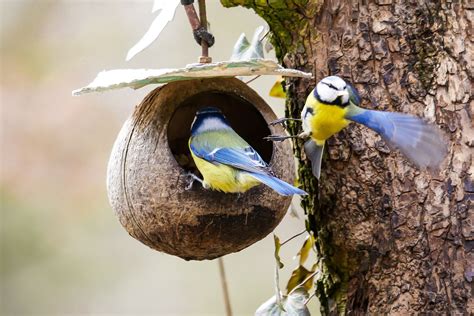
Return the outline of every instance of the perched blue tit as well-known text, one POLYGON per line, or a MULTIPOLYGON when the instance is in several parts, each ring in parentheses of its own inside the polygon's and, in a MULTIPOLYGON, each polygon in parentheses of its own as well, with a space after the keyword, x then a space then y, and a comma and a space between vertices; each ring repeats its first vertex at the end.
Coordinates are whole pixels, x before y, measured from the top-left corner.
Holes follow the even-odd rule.
MULTIPOLYGON (((354 87, 337 76, 330 76, 321 80, 309 95, 301 114, 303 133, 296 136, 268 136, 269 140, 279 141, 288 138, 309 138, 304 145, 305 153, 311 161, 313 174, 319 179, 321 167, 321 163, 325 141, 330 137, 344 128, 352 121, 362 124, 378 133, 386 142, 389 146, 397 148, 412 162, 420 168, 427 168, 434 169, 439 167, 447 152, 447 147, 439 129, 412 115, 382 111, 371 110, 360 108, 361 98, 354 87)), ((271 123, 280 123, 290 119, 284 118, 271 123)))
POLYGON ((253 148, 233 130, 220 110, 214 107, 207 107, 197 112, 191 127, 191 136, 189 140, 189 147, 194 161, 203 178, 202 180, 192 174, 192 179, 200 181, 204 188, 209 188, 227 193, 239 193, 244 192, 257 185, 263 183, 282 195, 306 195, 307 193, 275 177, 270 168, 253 148))

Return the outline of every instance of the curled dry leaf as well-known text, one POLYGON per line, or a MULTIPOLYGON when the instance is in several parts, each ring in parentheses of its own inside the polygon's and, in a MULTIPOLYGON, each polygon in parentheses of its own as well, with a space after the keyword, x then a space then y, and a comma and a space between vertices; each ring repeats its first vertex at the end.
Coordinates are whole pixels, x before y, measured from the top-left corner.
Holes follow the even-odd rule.
POLYGON ((278 98, 286 98, 286 93, 284 89, 284 78, 281 76, 280 75, 272 87, 269 93, 270 96, 278 98))
POLYGON ((264 59, 264 53, 262 41, 265 31, 265 26, 260 26, 255 30, 251 43, 250 43, 243 32, 236 42, 234 46, 232 54, 230 60, 235 61, 241 60, 264 59))
POLYGON ((306 238, 298 254, 300 257, 299 264, 302 265, 305 263, 308 257, 310 252, 314 245, 314 238, 312 234, 309 234, 306 238))
POLYGON ((204 78, 245 76, 268 75, 279 75, 287 77, 298 77, 311 78, 312 74, 293 69, 284 68, 273 60, 261 59, 256 59, 247 61, 227 61, 204 64, 190 64, 183 68, 171 69, 119 69, 100 72, 94 80, 89 85, 73 91, 73 95, 79 95, 92 92, 98 92, 127 87, 137 89, 152 84, 163 84, 175 81, 204 78))
POLYGON ((288 293, 299 287, 303 287, 306 291, 310 291, 313 286, 313 281, 316 274, 315 272, 318 264, 314 264, 311 270, 307 270, 304 266, 299 266, 293 271, 286 288, 288 293))
POLYGON ((305 304, 309 296, 307 290, 301 288, 294 291, 289 295, 282 298, 283 309, 278 305, 276 296, 272 297, 265 302, 256 310, 255 315, 258 316, 309 316, 310 312, 305 304))
POLYGON ((277 264, 279 268, 280 269, 284 267, 284 265, 281 261, 279 254, 279 253, 281 246, 280 240, 278 236, 274 235, 274 240, 275 250, 274 254, 277 264))
POLYGON ((128 51, 126 59, 128 61, 132 58, 137 54, 145 49, 158 38, 159 35, 168 23, 173 20, 175 13, 176 9, 180 2, 179 0, 155 0, 153 7, 152 12, 161 11, 152 23, 150 27, 143 37, 128 51))

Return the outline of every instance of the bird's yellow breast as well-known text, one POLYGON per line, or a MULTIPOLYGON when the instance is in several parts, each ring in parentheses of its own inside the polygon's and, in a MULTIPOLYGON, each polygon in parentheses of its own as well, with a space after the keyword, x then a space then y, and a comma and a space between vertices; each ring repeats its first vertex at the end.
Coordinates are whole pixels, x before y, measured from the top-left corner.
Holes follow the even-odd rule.
POLYGON ((316 143, 320 145, 324 144, 325 140, 341 130, 351 122, 344 118, 347 110, 348 109, 334 105, 325 104, 315 99, 311 93, 306 102, 313 108, 313 115, 309 119, 309 125, 311 129, 311 137, 316 143))
POLYGON ((259 181, 247 174, 229 166, 221 164, 213 164, 196 156, 191 152, 193 158, 199 171, 202 175, 205 184, 209 185, 210 188, 227 193, 235 193, 244 192, 260 183, 259 181))

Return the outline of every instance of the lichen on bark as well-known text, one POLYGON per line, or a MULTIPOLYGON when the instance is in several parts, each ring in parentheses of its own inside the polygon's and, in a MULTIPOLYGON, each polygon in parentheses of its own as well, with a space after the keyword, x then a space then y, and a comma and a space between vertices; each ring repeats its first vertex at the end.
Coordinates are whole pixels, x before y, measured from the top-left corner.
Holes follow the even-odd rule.
MULTIPOLYGON (((365 314, 467 314, 474 309, 472 286, 474 275, 474 234, 471 202, 474 196, 472 152, 474 135, 472 120, 474 102, 471 93, 474 71, 472 66, 474 6, 466 1, 377 0, 373 1, 334 0, 330 1, 282 1, 220 0, 226 7, 240 5, 253 9, 269 24, 278 59, 284 66, 313 72, 315 80, 287 79, 286 117, 299 117, 307 95, 318 81, 329 74, 336 74, 352 82, 361 93, 364 107, 409 113, 420 116, 442 128, 449 143, 449 154, 438 173, 433 174, 413 168, 398 152, 390 150, 376 134, 360 126, 352 125, 328 141, 319 188, 311 172, 299 140, 294 143, 294 153, 299 161, 298 174, 300 182, 310 195, 301 203, 307 214, 307 228, 315 233, 316 246, 323 263, 321 267, 323 277, 315 283, 324 314, 360 313, 365 314)), ((302 130, 297 123, 288 125, 288 132, 295 135, 302 130)))

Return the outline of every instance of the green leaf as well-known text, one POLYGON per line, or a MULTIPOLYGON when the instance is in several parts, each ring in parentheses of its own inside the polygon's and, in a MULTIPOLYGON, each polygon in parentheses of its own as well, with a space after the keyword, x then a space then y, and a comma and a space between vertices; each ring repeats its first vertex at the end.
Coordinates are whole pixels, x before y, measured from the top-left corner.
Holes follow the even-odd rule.
POLYGON ((294 291, 294 292, 287 296, 283 297, 282 301, 284 309, 283 311, 278 305, 276 296, 272 297, 260 306, 255 313, 255 316, 310 316, 310 312, 305 304, 309 296, 306 290, 302 289, 299 289, 294 291))
POLYGON ((281 261, 279 254, 279 253, 281 246, 280 239, 274 233, 274 239, 275 249, 274 256, 276 260, 277 264, 280 270, 281 269, 285 266, 284 265, 281 261))
POLYGON ((314 245, 315 240, 312 234, 309 234, 305 240, 298 254, 300 257, 299 264, 302 265, 305 263, 308 257, 310 252, 314 245))

